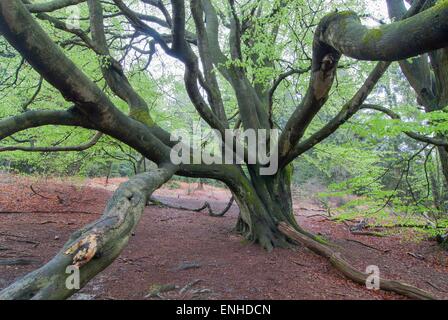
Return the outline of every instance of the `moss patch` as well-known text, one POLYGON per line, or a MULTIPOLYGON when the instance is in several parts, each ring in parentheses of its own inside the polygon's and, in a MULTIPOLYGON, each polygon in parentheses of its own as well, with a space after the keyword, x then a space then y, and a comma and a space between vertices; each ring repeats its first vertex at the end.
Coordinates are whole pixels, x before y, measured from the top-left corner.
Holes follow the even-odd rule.
POLYGON ((364 36, 363 39, 363 43, 366 44, 373 42, 376 42, 380 40, 383 34, 382 30, 379 28, 372 28, 374 29, 370 29, 364 36))
POLYGON ((155 125, 155 123, 154 121, 150 115, 146 110, 131 110, 130 115, 130 117, 148 126, 149 127, 151 127, 155 125))

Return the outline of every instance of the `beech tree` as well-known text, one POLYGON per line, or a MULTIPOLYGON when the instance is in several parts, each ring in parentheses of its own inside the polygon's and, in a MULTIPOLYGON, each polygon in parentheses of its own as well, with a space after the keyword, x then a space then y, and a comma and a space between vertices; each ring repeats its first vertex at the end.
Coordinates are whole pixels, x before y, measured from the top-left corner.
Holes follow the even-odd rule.
MULTIPOLYGON (((275 57, 252 50, 257 44, 249 35, 262 30, 270 42, 281 41, 279 32, 282 22, 276 16, 290 1, 274 1, 270 5, 256 0, 247 8, 233 0, 223 3, 215 3, 210 0, 173 0, 169 2, 154 0, 104 2, 99 0, 54 0, 46 2, 34 2, 27 0, 0 0, 0 33, 46 82, 55 88, 71 106, 66 109, 25 111, 18 115, 0 120, 0 139, 4 139, 24 130, 49 125, 81 127, 98 132, 90 142, 69 149, 82 150, 95 144, 102 135, 107 135, 131 147, 156 164, 158 169, 137 175, 120 186, 108 203, 101 218, 75 233, 53 259, 0 292, 0 299, 48 299, 67 298, 77 290, 66 287, 66 266, 74 265, 80 268, 81 286, 110 264, 120 254, 130 237, 153 191, 176 175, 188 177, 213 179, 223 182, 231 191, 241 211, 235 230, 268 250, 300 242, 326 257, 349 278, 359 282, 365 281, 366 274, 356 271, 336 254, 327 242, 301 228, 293 216, 291 189, 292 161, 327 138, 361 109, 369 108, 385 112, 380 106, 364 103, 392 61, 398 61, 423 105, 429 110, 446 106, 448 23, 448 1, 414 1, 407 11, 401 1, 387 1, 395 21, 372 28, 363 25, 357 13, 349 11, 333 12, 323 17, 315 26, 309 66, 303 69, 288 68, 268 80, 269 85, 261 85, 257 78, 256 70, 278 65, 275 57), (237 125, 245 129, 270 130, 279 127, 273 120, 275 92, 283 80, 292 75, 309 75, 308 88, 281 131, 278 141, 269 141, 269 150, 278 150, 278 172, 273 175, 260 175, 263 164, 173 164, 170 159, 171 149, 177 142, 171 140, 171 133, 154 121, 144 97, 132 86, 127 74, 127 64, 117 56, 137 51, 149 60, 157 50, 183 63, 185 89, 200 118, 224 137, 232 116, 226 108, 222 92, 224 86, 231 86, 236 102, 237 125), (339 113, 321 128, 309 135, 307 131, 311 123, 328 101, 343 55, 357 60, 378 62, 350 100, 340 107, 339 113), (67 46, 78 46, 93 52, 100 60, 102 76, 109 90, 128 105, 128 114, 118 108, 109 94, 83 72, 82 68, 71 60, 66 50, 67 46), (60 11, 71 6, 86 6, 88 15, 79 17, 87 26, 80 27, 67 24, 60 11), (51 27, 67 33, 71 38, 63 43, 54 40, 41 21, 50 23, 51 27), (429 66, 427 56, 431 58, 434 82, 426 83, 429 66), (144 49, 134 43, 135 39, 145 42, 144 49), (421 73, 416 73, 417 63, 424 64, 421 73), (122 39, 120 46, 114 45, 114 39, 122 39), (253 22, 254 15, 263 22, 253 22), (422 55, 411 63, 407 60, 422 55)), ((405 284, 384 280, 384 288, 418 298, 431 298, 429 294, 405 284)), ((408 134, 441 147, 441 157, 447 155, 445 137, 423 136, 417 133, 408 134)))

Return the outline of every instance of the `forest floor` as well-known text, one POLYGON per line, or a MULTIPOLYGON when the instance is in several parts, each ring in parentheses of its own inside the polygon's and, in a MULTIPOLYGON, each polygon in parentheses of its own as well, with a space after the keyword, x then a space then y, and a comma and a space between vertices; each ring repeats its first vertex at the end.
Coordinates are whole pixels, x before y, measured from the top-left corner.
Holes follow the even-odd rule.
MULTIPOLYGON (((399 295, 382 291, 373 291, 346 279, 336 271, 327 260, 300 246, 292 249, 276 249, 269 254, 258 246, 245 241, 233 231, 239 210, 235 204, 223 218, 211 217, 205 212, 182 211, 152 205, 147 208, 135 233, 121 256, 77 294, 72 299, 405 299, 399 295)), ((62 246, 73 231, 98 218, 112 192, 123 179, 111 179, 106 186, 104 179, 73 180, 37 179, 1 174, 0 179, 0 289, 49 260, 62 246), (1 265, 7 259, 17 259, 18 265, 1 265)), ((295 214, 300 224, 306 229, 323 235, 338 244, 344 257, 363 272, 369 264, 378 266, 382 277, 404 281, 431 292, 439 298, 448 299, 448 253, 442 250, 433 242, 423 240, 418 242, 410 241, 409 230, 395 230, 386 237, 352 235, 344 224, 333 222, 318 214, 319 206, 309 200, 295 200, 295 214)), ((197 184, 178 183, 164 186, 153 195, 164 202, 195 208, 208 201, 214 209, 223 209, 231 195, 225 190, 206 185, 204 190, 196 190, 197 184)))

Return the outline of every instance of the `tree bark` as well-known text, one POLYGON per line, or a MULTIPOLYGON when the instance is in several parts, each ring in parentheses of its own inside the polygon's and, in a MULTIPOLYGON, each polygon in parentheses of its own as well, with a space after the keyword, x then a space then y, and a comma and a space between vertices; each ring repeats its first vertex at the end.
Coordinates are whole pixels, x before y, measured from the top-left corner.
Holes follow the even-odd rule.
POLYGON ((109 201, 103 215, 97 220, 72 234, 70 238, 58 254, 50 261, 38 269, 26 275, 0 292, 0 300, 35 299, 41 300, 58 299, 66 299, 78 291, 67 286, 66 282, 70 274, 66 273, 67 267, 72 266, 79 268, 80 282, 81 288, 92 278, 112 263, 125 247, 131 235, 139 221, 150 195, 175 173, 175 167, 167 166, 134 177, 120 186, 109 201))

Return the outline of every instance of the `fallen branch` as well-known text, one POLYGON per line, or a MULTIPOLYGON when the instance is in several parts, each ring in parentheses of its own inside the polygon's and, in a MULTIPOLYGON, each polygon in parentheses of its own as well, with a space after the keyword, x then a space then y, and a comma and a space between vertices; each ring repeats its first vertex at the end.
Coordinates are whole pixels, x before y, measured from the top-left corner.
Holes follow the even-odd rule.
POLYGON ((195 279, 197 280, 194 280, 183 287, 179 292, 181 294, 182 294, 189 290, 197 284, 201 282, 203 280, 199 279, 195 279))
POLYGON ((298 214, 300 215, 298 216, 302 216, 308 218, 318 217, 322 217, 326 219, 327 220, 331 220, 331 218, 323 214, 319 214, 305 215, 301 214, 303 215, 298 214))
POLYGON ((430 285, 432 287, 441 292, 447 293, 448 291, 444 290, 430 282, 431 281, 426 281, 426 283, 430 285))
POLYGON ((29 240, 21 239, 14 239, 8 238, 9 240, 17 242, 25 243, 29 244, 33 244, 34 246, 35 247, 36 247, 41 243, 29 240))
POLYGON ((364 246, 372 249, 377 251, 385 253, 390 252, 390 250, 388 249, 385 250, 381 249, 375 247, 360 241, 352 239, 344 239, 347 241, 354 242, 364 246))
POLYGON ((61 213, 72 213, 85 214, 94 215, 98 215, 101 213, 85 211, 73 210, 33 210, 31 211, 0 211, 0 214, 42 214, 61 213))
POLYGON ((29 265, 37 263, 35 260, 20 258, 14 258, 12 259, 0 259, 0 265, 29 265))
POLYGON ((0 235, 7 237, 8 240, 18 242, 32 244, 36 247, 39 245, 39 242, 28 240, 26 236, 13 234, 8 233, 4 232, 0 232, 0 235))
POLYGON ((38 223, 41 225, 49 224, 56 223, 58 222, 54 221, 48 220, 49 221, 45 221, 38 223))
POLYGON ((443 229, 447 227, 439 226, 435 226, 428 224, 394 224, 392 225, 369 225, 365 227, 368 228, 411 228, 430 229, 443 229))
POLYGON ((152 298, 157 297, 162 299, 162 298, 161 294, 164 293, 178 289, 177 288, 177 286, 173 284, 168 284, 164 285, 155 285, 151 286, 151 288, 150 292, 146 295, 143 297, 148 298, 152 298))
POLYGON ((327 210, 323 209, 308 208, 304 207, 299 207, 298 210, 308 211, 323 212, 328 212, 327 210))
POLYGON ((34 185, 31 185, 29 186, 32 192, 36 195, 44 199, 51 200, 51 198, 47 197, 43 195, 42 195, 35 190, 33 186, 34 185))
MULTIPOLYGON (((316 253, 328 259, 333 266, 345 276, 349 279, 364 286, 369 275, 363 272, 358 271, 354 267, 341 257, 341 254, 332 250, 326 245, 319 243, 308 236, 297 231, 284 222, 281 222, 278 226, 279 230, 288 237, 293 240, 300 243, 316 253)), ((390 291, 415 299, 420 299, 425 300, 436 299, 430 293, 410 285, 397 281, 380 278, 380 288, 383 290, 390 291)))
POLYGON ((291 262, 299 266, 305 267, 309 267, 309 265, 304 264, 291 259, 290 260, 291 262))
POLYGON ((153 197, 150 198, 150 202, 154 203, 156 205, 173 209, 186 211, 199 212, 203 211, 204 209, 208 209, 208 214, 213 217, 221 217, 225 215, 230 209, 234 201, 234 196, 232 196, 226 206, 222 211, 218 212, 214 212, 212 209, 210 204, 206 201, 201 207, 195 208, 183 207, 185 206, 169 204, 161 201, 153 197))
POLYGON ((419 260, 423 260, 425 259, 423 255, 422 257, 422 255, 410 252, 407 252, 407 254, 419 260))
POLYGON ((361 231, 350 231, 351 234, 355 235, 370 236, 380 237, 384 237, 386 236, 382 234, 377 232, 361 231))

